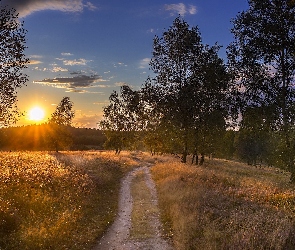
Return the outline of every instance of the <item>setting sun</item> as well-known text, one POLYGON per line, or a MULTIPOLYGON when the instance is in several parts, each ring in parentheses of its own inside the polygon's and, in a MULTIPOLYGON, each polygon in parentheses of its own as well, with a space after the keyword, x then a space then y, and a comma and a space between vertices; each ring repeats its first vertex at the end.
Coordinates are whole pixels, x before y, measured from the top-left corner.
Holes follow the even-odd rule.
POLYGON ((44 110, 39 107, 36 107, 32 108, 29 112, 29 119, 35 121, 39 121, 43 120, 43 119, 45 115, 44 110))

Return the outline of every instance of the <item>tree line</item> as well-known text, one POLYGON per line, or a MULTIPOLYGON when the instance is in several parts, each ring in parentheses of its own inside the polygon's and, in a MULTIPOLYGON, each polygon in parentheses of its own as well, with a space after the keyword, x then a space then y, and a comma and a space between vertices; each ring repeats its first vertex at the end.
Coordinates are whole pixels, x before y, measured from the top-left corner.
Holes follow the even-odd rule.
POLYGON ((96 129, 81 128, 77 128, 70 126, 61 125, 58 130, 52 128, 52 126, 48 123, 44 123, 44 124, 2 128, 0 130, 0 150, 11 151, 29 150, 30 151, 40 151, 47 150, 45 151, 76 150, 100 150, 104 148, 104 144, 106 139, 102 132, 96 129), (58 145, 56 141, 54 138, 58 139, 58 145))
POLYGON ((295 64, 295 0, 249 0, 249 9, 238 14, 232 21, 233 40, 227 47, 227 61, 220 58, 218 54, 220 47, 217 43, 212 46, 203 43, 198 26, 192 27, 180 16, 174 20, 172 26, 159 37, 155 36, 153 43, 153 51, 150 63, 153 76, 148 78, 139 90, 133 90, 129 85, 122 86, 119 93, 115 91, 109 96, 110 104, 104 108, 104 117, 100 124, 107 137, 106 145, 119 151, 124 148, 148 147, 151 152, 160 152, 181 153, 183 162, 187 162, 187 155, 192 154, 197 163, 202 163, 205 154, 220 153, 229 139, 232 143, 228 147, 234 147, 239 156, 252 164, 259 160, 270 165, 283 167, 291 172, 291 181, 295 182, 295 166, 294 161, 295 145, 294 134, 295 108, 294 101, 295 95, 294 86, 295 64))

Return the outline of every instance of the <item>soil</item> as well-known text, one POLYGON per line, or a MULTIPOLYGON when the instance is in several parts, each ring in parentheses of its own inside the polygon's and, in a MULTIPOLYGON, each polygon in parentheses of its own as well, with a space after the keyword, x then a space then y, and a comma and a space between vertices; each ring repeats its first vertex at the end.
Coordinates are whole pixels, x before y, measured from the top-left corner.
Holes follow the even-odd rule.
POLYGON ((173 250, 172 246, 163 238, 161 234, 162 230, 162 226, 159 219, 159 214, 153 214, 149 219, 153 228, 153 235, 146 239, 133 239, 130 237, 131 221, 131 216, 133 205, 133 199, 131 193, 130 186, 133 179, 139 171, 143 171, 145 174, 145 180, 148 187, 150 189, 152 201, 156 207, 158 206, 158 202, 156 190, 155 185, 151 177, 150 168, 149 166, 143 166, 145 167, 140 167, 132 171, 122 180, 121 185, 120 195, 119 202, 119 211, 117 217, 113 223, 105 234, 101 239, 93 250, 135 250, 139 249, 144 250, 173 250))

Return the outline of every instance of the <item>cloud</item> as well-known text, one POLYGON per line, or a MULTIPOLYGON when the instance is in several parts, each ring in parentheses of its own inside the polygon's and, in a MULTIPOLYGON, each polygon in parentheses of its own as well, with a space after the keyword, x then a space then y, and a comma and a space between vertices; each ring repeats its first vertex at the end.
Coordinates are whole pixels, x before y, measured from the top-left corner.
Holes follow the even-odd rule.
POLYGON ((82 65, 86 65, 89 60, 84 59, 80 58, 82 59, 68 60, 63 60, 63 64, 69 66, 82 65))
POLYGON ((29 64, 32 65, 37 65, 43 63, 41 61, 37 60, 30 60, 29 64))
POLYGON ((64 52, 60 54, 63 56, 73 56, 73 54, 72 53, 64 52))
POLYGON ((75 115, 76 114, 74 119, 73 120, 73 125, 76 127, 96 128, 97 128, 98 124, 99 121, 103 118, 103 114, 93 114, 89 113, 87 114, 83 114, 82 111, 80 115, 79 112, 76 111, 75 115))
POLYGON ((53 10, 65 12, 81 12, 85 9, 88 9, 92 11, 98 9, 95 5, 90 2, 86 2, 86 4, 83 4, 83 0, 12 0, 2 0, 2 3, 11 7, 15 8, 16 10, 20 15, 20 17, 25 17, 35 12, 46 10, 53 10))
POLYGON ((188 5, 188 6, 183 3, 180 3, 176 4, 166 4, 164 7, 166 11, 169 11, 171 16, 177 15, 178 14, 182 16, 186 16, 184 15, 189 14, 193 15, 197 13, 197 9, 196 6, 192 5, 188 5))
POLYGON ((149 58, 145 58, 141 60, 140 63, 139 68, 142 69, 150 67, 149 66, 150 60, 152 59, 149 58))
POLYGON ((115 86, 120 87, 128 84, 125 82, 115 82, 115 86))
POLYGON ((68 72, 68 69, 67 69, 60 67, 55 66, 54 68, 53 66, 52 72, 68 72))
POLYGON ((34 81, 34 83, 41 84, 57 88, 64 88, 71 92, 85 93, 87 91, 79 90, 85 88, 98 87, 101 85, 94 85, 100 82, 104 82, 106 80, 103 80, 100 76, 96 75, 89 76, 85 75, 77 75, 79 76, 69 77, 65 77, 47 78, 42 80, 38 80, 34 81))

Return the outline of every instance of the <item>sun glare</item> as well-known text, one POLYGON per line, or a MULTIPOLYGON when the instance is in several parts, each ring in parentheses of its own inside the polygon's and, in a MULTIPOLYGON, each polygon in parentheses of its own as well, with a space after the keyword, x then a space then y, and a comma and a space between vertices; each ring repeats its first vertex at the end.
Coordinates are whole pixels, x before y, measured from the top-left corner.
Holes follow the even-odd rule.
POLYGON ((29 112, 29 119, 35 121, 39 121, 43 120, 43 119, 45 115, 44 110, 39 107, 36 107, 32 108, 29 112))

